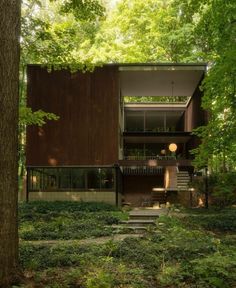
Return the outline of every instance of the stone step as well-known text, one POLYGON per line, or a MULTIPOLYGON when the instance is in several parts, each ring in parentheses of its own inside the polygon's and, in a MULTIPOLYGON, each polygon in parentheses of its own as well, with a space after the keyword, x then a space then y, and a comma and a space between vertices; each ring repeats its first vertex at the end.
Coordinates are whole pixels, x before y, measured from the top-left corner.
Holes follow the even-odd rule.
POLYGON ((155 213, 151 214, 139 213, 133 213, 129 215, 130 220, 153 220, 158 218, 159 216, 159 215, 155 213))
POLYGON ((146 219, 147 220, 139 219, 135 220, 134 218, 134 220, 122 221, 120 222, 123 224, 127 224, 131 226, 148 225, 156 225, 155 221, 154 220, 146 219))
POLYGON ((126 226, 126 229, 129 229, 135 231, 141 231, 139 230, 143 231, 146 231, 147 230, 147 226, 126 226))

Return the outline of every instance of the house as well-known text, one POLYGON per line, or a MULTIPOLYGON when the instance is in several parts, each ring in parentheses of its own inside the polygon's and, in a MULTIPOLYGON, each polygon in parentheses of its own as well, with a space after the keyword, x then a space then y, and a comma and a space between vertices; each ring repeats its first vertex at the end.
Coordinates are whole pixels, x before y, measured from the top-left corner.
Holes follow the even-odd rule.
POLYGON ((148 205, 155 202, 188 202, 191 195, 191 190, 189 184, 193 171, 191 150, 199 145, 199 139, 191 134, 194 128, 206 123, 206 112, 201 109, 201 101, 202 93, 199 88, 204 76, 206 68, 206 64, 165 64, 109 64, 97 68, 92 72, 78 72, 72 73, 68 70, 60 70, 48 72, 46 68, 36 65, 28 65, 28 105, 34 110, 41 109, 48 112, 53 112, 61 118, 57 121, 50 121, 42 127, 27 127, 26 163, 27 167, 27 200, 65 200, 102 201, 118 205, 122 203, 128 203, 133 206, 148 205))

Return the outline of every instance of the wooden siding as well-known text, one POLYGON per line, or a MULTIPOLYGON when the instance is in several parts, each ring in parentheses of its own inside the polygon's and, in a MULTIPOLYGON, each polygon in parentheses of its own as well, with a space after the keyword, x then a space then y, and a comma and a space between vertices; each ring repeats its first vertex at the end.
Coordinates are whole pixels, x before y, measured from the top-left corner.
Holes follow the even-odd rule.
POLYGON ((61 118, 57 121, 50 121, 42 127, 29 127, 27 130, 27 144, 26 153, 27 165, 112 165, 118 161, 118 123, 119 93, 118 70, 116 66, 106 66, 101 68, 97 68, 93 73, 88 72, 84 73, 79 72, 71 73, 67 70, 53 71, 50 74, 46 69, 39 66, 30 65, 28 68, 28 106, 35 110, 41 109, 48 112, 53 112, 61 118))
POLYGON ((195 91, 188 105, 187 110, 185 113, 185 132, 192 132, 193 129, 205 124, 206 122, 206 113, 201 107, 202 93, 199 88, 199 86, 198 86, 195 91))
POLYGON ((164 175, 157 175, 153 176, 124 176, 124 201, 127 202, 131 203, 132 206, 135 206, 140 207, 146 198, 147 199, 151 200, 151 193, 153 188, 158 187, 163 187, 164 185, 164 175))

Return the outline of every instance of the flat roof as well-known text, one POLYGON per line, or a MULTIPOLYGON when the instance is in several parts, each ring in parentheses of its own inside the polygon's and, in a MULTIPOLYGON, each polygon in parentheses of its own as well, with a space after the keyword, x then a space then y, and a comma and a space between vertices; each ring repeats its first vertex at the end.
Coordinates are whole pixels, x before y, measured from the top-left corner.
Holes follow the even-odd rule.
POLYGON ((126 96, 138 96, 142 97, 147 96, 184 96, 191 97, 201 82, 206 71, 206 64, 200 63, 197 64, 191 63, 186 64, 182 63, 160 63, 158 64, 143 64, 121 65, 119 66, 121 95, 126 96))
MULTIPOLYGON (((102 66, 113 66, 118 67, 120 78, 120 91, 123 96, 184 96, 191 97, 203 78, 207 68, 207 63, 107 63, 102 66)), ((28 66, 42 66, 46 67, 48 65, 32 64, 28 64, 28 66)))

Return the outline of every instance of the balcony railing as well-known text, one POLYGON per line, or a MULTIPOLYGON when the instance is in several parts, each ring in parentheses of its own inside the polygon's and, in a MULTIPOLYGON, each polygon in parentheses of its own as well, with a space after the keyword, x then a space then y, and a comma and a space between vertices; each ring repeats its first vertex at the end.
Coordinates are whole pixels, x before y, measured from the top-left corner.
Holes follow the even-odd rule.
POLYGON ((126 175, 156 175, 163 174, 164 172, 163 167, 158 166, 156 167, 137 166, 131 166, 133 167, 123 167, 123 174, 126 175))
POLYGON ((152 156, 141 156, 137 155, 135 156, 125 156, 124 155, 123 160, 143 160, 141 161, 150 160, 176 160, 176 156, 175 155, 171 155, 159 156, 160 155, 152 156))

